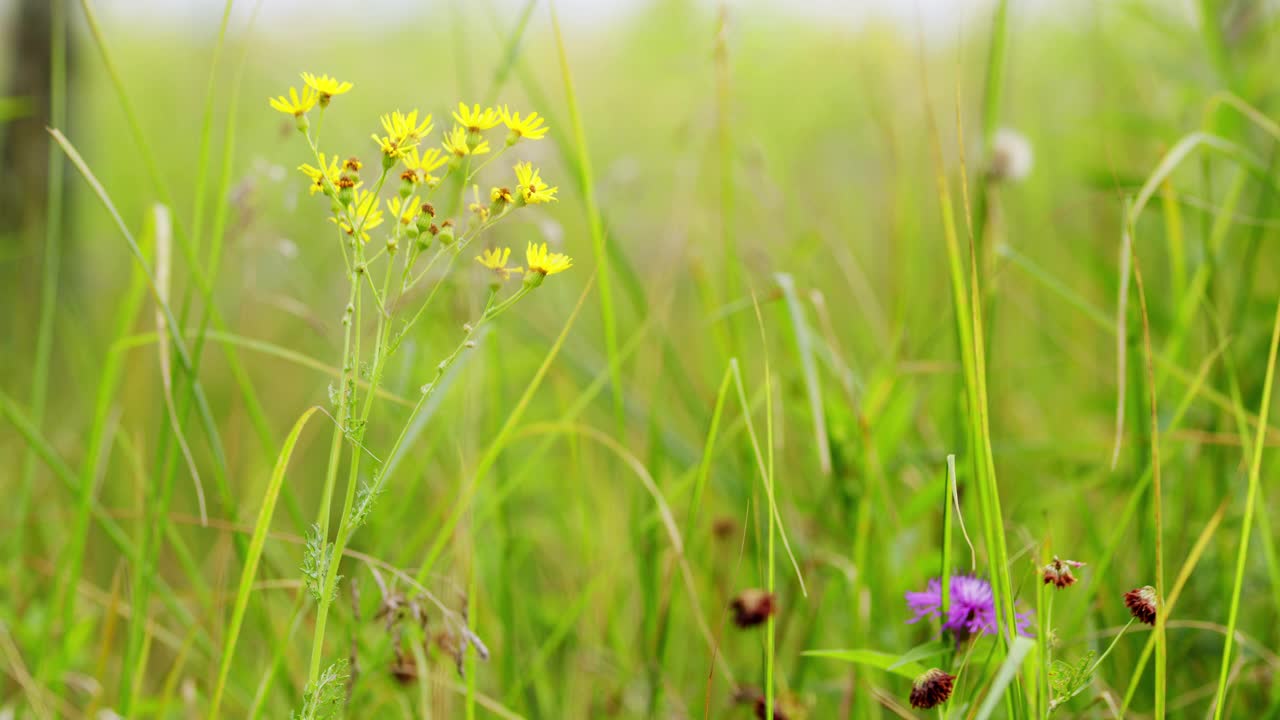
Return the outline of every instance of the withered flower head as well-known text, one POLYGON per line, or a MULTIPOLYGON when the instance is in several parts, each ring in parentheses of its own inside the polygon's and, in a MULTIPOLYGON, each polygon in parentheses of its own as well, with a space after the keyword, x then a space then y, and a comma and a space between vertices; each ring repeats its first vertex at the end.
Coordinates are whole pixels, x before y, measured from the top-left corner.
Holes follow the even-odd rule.
MULTIPOLYGON (((767 713, 767 701, 763 692, 758 688, 751 686, 739 686, 733 693, 732 699, 735 704, 752 706, 753 716, 759 720, 765 720, 767 713)), ((791 716, 783 706, 788 705, 783 698, 774 698, 773 720, 789 720, 791 716)))
POLYGON ((712 532, 716 539, 721 540, 726 540, 734 536, 738 530, 738 526, 736 521, 733 517, 727 516, 721 516, 714 520, 712 526, 712 532))
POLYGON ((916 679, 913 684, 909 699, 913 708, 924 709, 930 709, 947 701, 952 695, 955 677, 937 668, 933 668, 927 671, 916 679))
MULTIPOLYGON (((766 699, 763 697, 758 697, 754 704, 754 715, 757 720, 766 720, 767 709, 766 706, 766 699)), ((790 717, 779 704, 775 698, 772 716, 772 720, 789 720, 790 717)))
POLYGON ((1086 563, 1070 560, 1063 560, 1054 555, 1053 561, 1043 568, 1043 583, 1051 584, 1060 589, 1073 585, 1077 580, 1072 573, 1072 569, 1082 567, 1086 563))
POLYGON ((402 648, 397 647, 396 652, 389 669, 392 676, 396 681, 403 685, 409 685, 418 679, 418 670, 416 660, 413 654, 404 652, 402 648))
POLYGON ((1128 591, 1124 596, 1125 603, 1133 617, 1146 624, 1151 625, 1155 624, 1157 610, 1159 603, 1159 599, 1154 588, 1148 585, 1128 591))
POLYGON ((745 628, 757 626, 763 623, 777 611, 777 606, 775 596, 765 591, 756 589, 743 590, 731 603, 730 607, 734 613, 734 623, 741 628, 745 628))

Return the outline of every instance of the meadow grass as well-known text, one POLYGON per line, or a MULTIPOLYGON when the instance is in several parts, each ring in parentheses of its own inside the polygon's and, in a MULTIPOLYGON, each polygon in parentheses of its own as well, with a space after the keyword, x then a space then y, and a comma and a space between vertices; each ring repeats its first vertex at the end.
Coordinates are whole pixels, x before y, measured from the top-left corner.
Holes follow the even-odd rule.
POLYGON ((1133 0, 1089 6, 1066 20, 1002 0, 961 14, 948 32, 824 24, 763 6, 654 0, 617 25, 591 26, 536 0, 495 8, 450 2, 356 32, 269 25, 227 0, 207 37, 123 27, 94 0, 54 2, 47 215, 38 232, 5 224, 15 251, 0 259, 11 331, 0 352, 0 459, 8 464, 0 622, 0 714, 27 717, 731 718, 1280 716, 1280 583, 1271 403, 1280 325, 1277 237, 1277 15, 1202 0, 1189 15, 1133 0), (417 107, 435 115, 434 147, 458 100, 540 112, 549 134, 496 152, 455 162, 430 202, 458 224, 455 243, 419 247, 392 213, 381 227, 360 204, 338 206, 348 234, 325 221, 336 178, 313 197, 297 167, 324 152, 364 159, 363 188, 395 195, 400 166, 379 167, 378 114, 417 107), (575 265, 535 286, 500 284, 471 258, 485 247, 535 242, 574 256, 575 265), (356 86, 310 114, 305 136, 263 100, 297 84, 298 71, 329 72, 356 86), (943 629, 904 598, 938 578, 938 608, 968 607, 973 577, 989 588, 990 633, 943 629), (482 201, 528 158, 559 191, 558 202, 510 208, 482 201), (1025 134, 1035 158, 1025 178, 1000 169, 1002 127, 1025 134), (1150 625, 1126 607, 1125 592, 1151 585, 1150 625), (1057 558, 1071 558, 1074 583, 1046 584, 1057 558), (488 213, 466 225, 472 194, 488 213), (68 82, 68 43, 82 51, 68 82))

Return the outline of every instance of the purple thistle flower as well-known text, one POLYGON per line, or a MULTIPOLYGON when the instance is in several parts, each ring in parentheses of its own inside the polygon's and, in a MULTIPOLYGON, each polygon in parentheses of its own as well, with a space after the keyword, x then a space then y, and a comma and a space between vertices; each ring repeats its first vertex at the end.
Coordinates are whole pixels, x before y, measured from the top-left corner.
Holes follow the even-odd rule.
MULTIPOLYGON (((942 626, 944 630, 950 630, 962 639, 978 633, 997 634, 997 625, 993 592, 989 581, 980 578, 966 575, 953 575, 950 584, 950 606, 942 626)), ((942 589, 940 579, 936 578, 929 581, 927 589, 922 592, 909 592, 905 594, 908 608, 917 614, 907 623, 915 623, 925 617, 941 617, 942 589)), ((1029 612, 1018 612, 1016 616, 1017 633, 1030 637, 1029 629, 1031 621, 1029 612)))

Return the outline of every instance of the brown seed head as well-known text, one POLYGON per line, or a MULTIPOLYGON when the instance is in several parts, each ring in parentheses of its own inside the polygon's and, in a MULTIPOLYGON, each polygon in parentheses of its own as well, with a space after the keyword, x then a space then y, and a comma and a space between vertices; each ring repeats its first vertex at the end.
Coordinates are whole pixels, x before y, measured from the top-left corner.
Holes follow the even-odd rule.
POLYGON ((715 538, 719 540, 727 540, 736 534, 738 529, 737 523, 735 519, 729 516, 723 516, 715 519, 712 525, 712 531, 715 538))
POLYGON ((762 624, 777 611, 776 599, 774 595, 765 591, 757 589, 749 589, 743 591, 731 602, 730 607, 734 613, 734 623, 741 628, 753 627, 762 624))
POLYGON ((398 647, 396 653, 390 666, 390 672, 393 678, 402 685, 408 685, 413 683, 418 678, 418 670, 415 658, 411 653, 406 653, 398 647))
POLYGON ((912 708, 925 709, 930 709, 947 701, 950 697, 953 691, 955 676, 934 667, 915 679, 909 698, 912 708))
POLYGON ((1133 617, 1146 624, 1151 625, 1155 624, 1157 610, 1159 603, 1159 599, 1154 588, 1148 585, 1128 591, 1124 596, 1125 603, 1133 617))
POLYGON ((1060 589, 1073 585, 1077 580, 1072 572, 1072 568, 1082 567, 1085 563, 1069 560, 1063 560, 1055 556, 1052 562, 1045 566, 1043 570, 1043 583, 1051 584, 1060 589))

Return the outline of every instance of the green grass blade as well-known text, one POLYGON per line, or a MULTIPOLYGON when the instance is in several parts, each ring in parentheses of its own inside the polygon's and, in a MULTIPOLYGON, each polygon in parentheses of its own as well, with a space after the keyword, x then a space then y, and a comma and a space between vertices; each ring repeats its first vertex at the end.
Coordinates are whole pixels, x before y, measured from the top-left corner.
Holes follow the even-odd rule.
POLYGON ((774 276, 783 292, 800 360, 814 433, 815 447, 818 455, 820 469, 824 475, 831 475, 832 463, 826 421, 821 380, 816 367, 812 336, 801 305, 797 296, 793 277, 786 273, 779 273, 774 276))
POLYGON ((320 408, 314 405, 305 411, 296 422, 284 442, 267 486, 255 525, 235 599, 232 615, 227 629, 217 678, 209 705, 208 718, 216 720, 234 656, 240 630, 253 588, 253 584, 286 471, 299 436, 309 420, 320 408))
POLYGON ((975 720, 988 720, 992 715, 1000 703, 1005 691, 1013 681, 1027 656, 1036 645, 1035 641, 1022 636, 1016 636, 1010 646, 1008 654, 998 671, 988 691, 975 716, 975 720))
POLYGON ((554 3, 552 3, 550 15, 557 49, 567 108, 578 159, 578 180, 586 211, 593 251, 597 264, 596 276, 600 287, 600 308, 604 327, 606 352, 610 367, 615 416, 620 429, 624 420, 623 389, 619 363, 613 362, 618 354, 618 335, 612 288, 612 277, 604 227, 595 194, 595 180, 566 50, 554 3))

